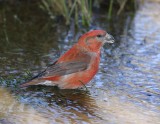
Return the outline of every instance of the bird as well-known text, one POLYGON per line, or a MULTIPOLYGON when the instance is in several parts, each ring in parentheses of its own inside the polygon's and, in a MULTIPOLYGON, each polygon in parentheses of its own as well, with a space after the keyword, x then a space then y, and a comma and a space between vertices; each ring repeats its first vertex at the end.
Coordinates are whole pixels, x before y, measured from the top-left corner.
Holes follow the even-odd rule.
POLYGON ((28 81, 21 84, 20 87, 27 87, 33 85, 42 85, 53 86, 57 86, 61 89, 75 89, 80 88, 89 83, 96 74, 98 72, 100 60, 101 49, 105 43, 114 43, 114 39, 112 35, 108 34, 105 30, 93 30, 84 34, 79 38, 77 43, 76 43, 67 51, 61 56, 54 63, 50 65, 44 70, 38 74, 28 81))

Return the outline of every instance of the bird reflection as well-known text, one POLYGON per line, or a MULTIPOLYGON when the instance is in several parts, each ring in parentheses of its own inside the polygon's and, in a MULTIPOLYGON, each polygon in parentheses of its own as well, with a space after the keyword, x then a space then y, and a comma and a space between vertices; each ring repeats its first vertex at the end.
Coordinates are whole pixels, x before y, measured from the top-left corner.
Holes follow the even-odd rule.
POLYGON ((90 94, 89 91, 82 89, 66 90, 68 89, 62 90, 61 90, 57 87, 38 86, 32 86, 25 89, 22 89, 19 94, 21 94, 21 102, 25 102, 25 103, 35 107, 39 112, 44 111, 42 112, 49 115, 46 116, 53 116, 53 114, 60 113, 66 117, 68 118, 66 119, 73 118, 69 115, 73 114, 74 121, 77 118, 82 118, 80 119, 87 121, 85 122, 90 122, 90 117, 99 118, 95 113, 98 108, 95 101, 90 94))

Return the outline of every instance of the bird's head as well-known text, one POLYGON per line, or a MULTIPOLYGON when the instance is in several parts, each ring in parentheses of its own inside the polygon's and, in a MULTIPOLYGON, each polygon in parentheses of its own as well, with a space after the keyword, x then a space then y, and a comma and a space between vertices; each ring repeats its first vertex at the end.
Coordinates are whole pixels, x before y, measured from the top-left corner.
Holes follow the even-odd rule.
POLYGON ((114 39, 113 36, 109 35, 106 31, 102 30, 94 30, 90 31, 86 33, 79 38, 78 45, 80 45, 85 48, 89 50, 89 51, 93 51, 94 52, 99 51, 102 46, 106 43, 114 43, 114 39))

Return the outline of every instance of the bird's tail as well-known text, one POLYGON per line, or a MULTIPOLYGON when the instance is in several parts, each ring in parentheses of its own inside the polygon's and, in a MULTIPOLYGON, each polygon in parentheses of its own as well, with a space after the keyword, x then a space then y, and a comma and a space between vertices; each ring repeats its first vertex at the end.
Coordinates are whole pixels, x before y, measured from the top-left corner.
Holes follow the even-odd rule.
POLYGON ((21 84, 20 85, 19 87, 21 88, 26 87, 32 85, 38 85, 41 81, 41 79, 34 79, 29 81, 28 81, 21 84))
POLYGON ((39 81, 43 81, 42 80, 40 77, 44 74, 46 70, 43 71, 39 73, 35 76, 30 79, 30 80, 23 83, 19 86, 20 88, 25 87, 32 85, 37 85, 41 82, 39 81))

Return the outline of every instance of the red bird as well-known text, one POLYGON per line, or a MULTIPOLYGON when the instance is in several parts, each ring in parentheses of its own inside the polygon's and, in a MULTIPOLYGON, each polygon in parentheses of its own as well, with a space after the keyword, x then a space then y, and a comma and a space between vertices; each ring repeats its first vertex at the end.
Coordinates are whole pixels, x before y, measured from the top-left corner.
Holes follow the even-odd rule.
POLYGON ((94 77, 98 70, 100 61, 100 50, 104 43, 112 43, 114 42, 114 38, 105 31, 103 30, 93 30, 88 32, 81 36, 76 44, 65 53, 55 62, 51 65, 47 67, 44 71, 40 73, 29 81, 22 84, 21 83, 21 87, 23 87, 31 85, 44 85, 57 86, 61 89, 74 89, 79 88, 86 84, 94 77))

